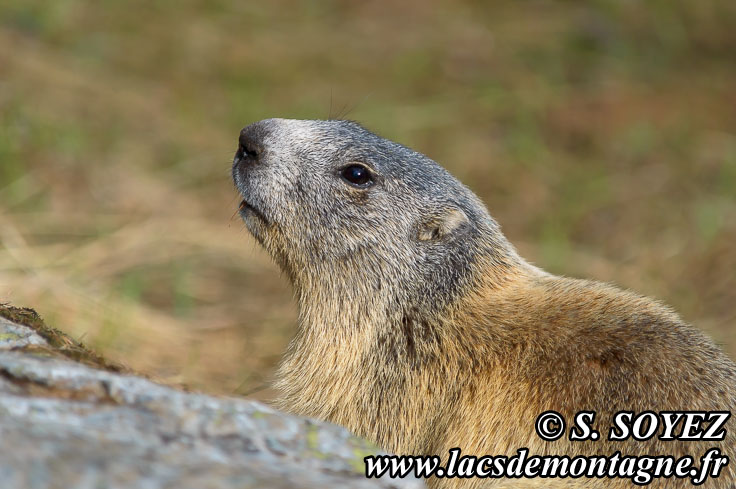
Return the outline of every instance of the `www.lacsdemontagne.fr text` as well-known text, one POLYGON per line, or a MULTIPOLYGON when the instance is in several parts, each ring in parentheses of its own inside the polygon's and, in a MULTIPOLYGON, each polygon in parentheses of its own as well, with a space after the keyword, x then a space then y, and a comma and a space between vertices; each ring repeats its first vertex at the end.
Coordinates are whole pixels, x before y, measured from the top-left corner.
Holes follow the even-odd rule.
POLYGON ((411 475, 422 478, 432 477, 445 478, 536 478, 620 478, 629 479, 637 485, 645 485, 658 478, 689 478, 694 485, 700 485, 709 477, 718 477, 723 467, 728 464, 728 458, 714 447, 700 457, 698 466, 690 455, 677 458, 670 456, 627 456, 617 452, 611 455, 579 456, 574 457, 553 455, 530 456, 527 448, 520 448, 514 456, 485 456, 479 457, 463 455, 458 447, 449 450, 448 463, 442 467, 440 456, 411 456, 379 455, 365 457, 365 474, 367 478, 378 477, 404 478, 411 475))

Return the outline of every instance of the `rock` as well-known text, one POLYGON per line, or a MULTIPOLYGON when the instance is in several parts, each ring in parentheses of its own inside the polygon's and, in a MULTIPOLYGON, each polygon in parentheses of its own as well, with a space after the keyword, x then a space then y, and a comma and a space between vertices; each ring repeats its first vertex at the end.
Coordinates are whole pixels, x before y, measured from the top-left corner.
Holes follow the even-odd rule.
POLYGON ((59 331, 46 327, 33 311, 0 305, 0 478, 3 488, 139 488, 240 488, 278 489, 339 488, 422 488, 423 482, 413 479, 365 479, 363 457, 379 450, 340 427, 282 413, 257 402, 185 392, 149 381, 108 362, 59 331))

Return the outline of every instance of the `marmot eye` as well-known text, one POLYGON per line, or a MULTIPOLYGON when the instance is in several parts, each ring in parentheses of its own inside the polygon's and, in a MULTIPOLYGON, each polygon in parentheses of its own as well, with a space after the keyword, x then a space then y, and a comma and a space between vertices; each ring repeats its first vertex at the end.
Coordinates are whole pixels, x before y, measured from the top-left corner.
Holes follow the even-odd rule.
POLYGON ((369 170, 364 166, 355 164, 346 167, 340 171, 341 176, 348 182, 354 185, 363 187, 368 185, 374 181, 369 170))

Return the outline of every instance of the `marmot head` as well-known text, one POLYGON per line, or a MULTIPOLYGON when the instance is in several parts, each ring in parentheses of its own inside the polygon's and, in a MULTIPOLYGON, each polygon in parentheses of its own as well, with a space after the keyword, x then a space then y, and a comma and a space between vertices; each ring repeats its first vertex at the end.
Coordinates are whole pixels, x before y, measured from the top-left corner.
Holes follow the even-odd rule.
POLYGON ((234 181, 243 198, 240 213, 250 231, 275 259, 301 293, 316 287, 323 294, 325 287, 343 295, 348 287, 352 301, 363 293, 376 299, 376 293, 412 295, 415 300, 434 302, 438 296, 447 297, 469 278, 474 264, 481 256, 501 264, 516 260, 515 253, 477 197, 439 165, 427 157, 397 143, 381 138, 353 122, 340 120, 325 121, 269 119, 249 125, 241 131, 232 169, 234 181))

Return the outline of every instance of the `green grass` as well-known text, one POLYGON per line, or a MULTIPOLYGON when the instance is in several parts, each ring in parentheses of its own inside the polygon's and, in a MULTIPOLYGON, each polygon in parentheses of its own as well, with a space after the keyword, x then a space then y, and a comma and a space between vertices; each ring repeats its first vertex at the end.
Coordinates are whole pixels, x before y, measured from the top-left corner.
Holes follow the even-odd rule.
POLYGON ((736 354, 736 248, 736 114, 733 88, 736 84, 736 3, 727 1, 577 2, 411 2, 398 5, 365 2, 105 1, 9 1, 0 6, 0 301, 35 307, 52 325, 83 339, 111 358, 170 382, 181 382, 214 392, 251 392, 267 380, 293 332, 296 313, 288 284, 233 216, 238 200, 228 175, 239 129, 248 123, 266 117, 324 118, 338 115, 357 120, 382 135, 411 146, 442 163, 478 193, 523 255, 552 272, 610 281, 665 300, 690 321, 709 331, 732 355, 736 354))

